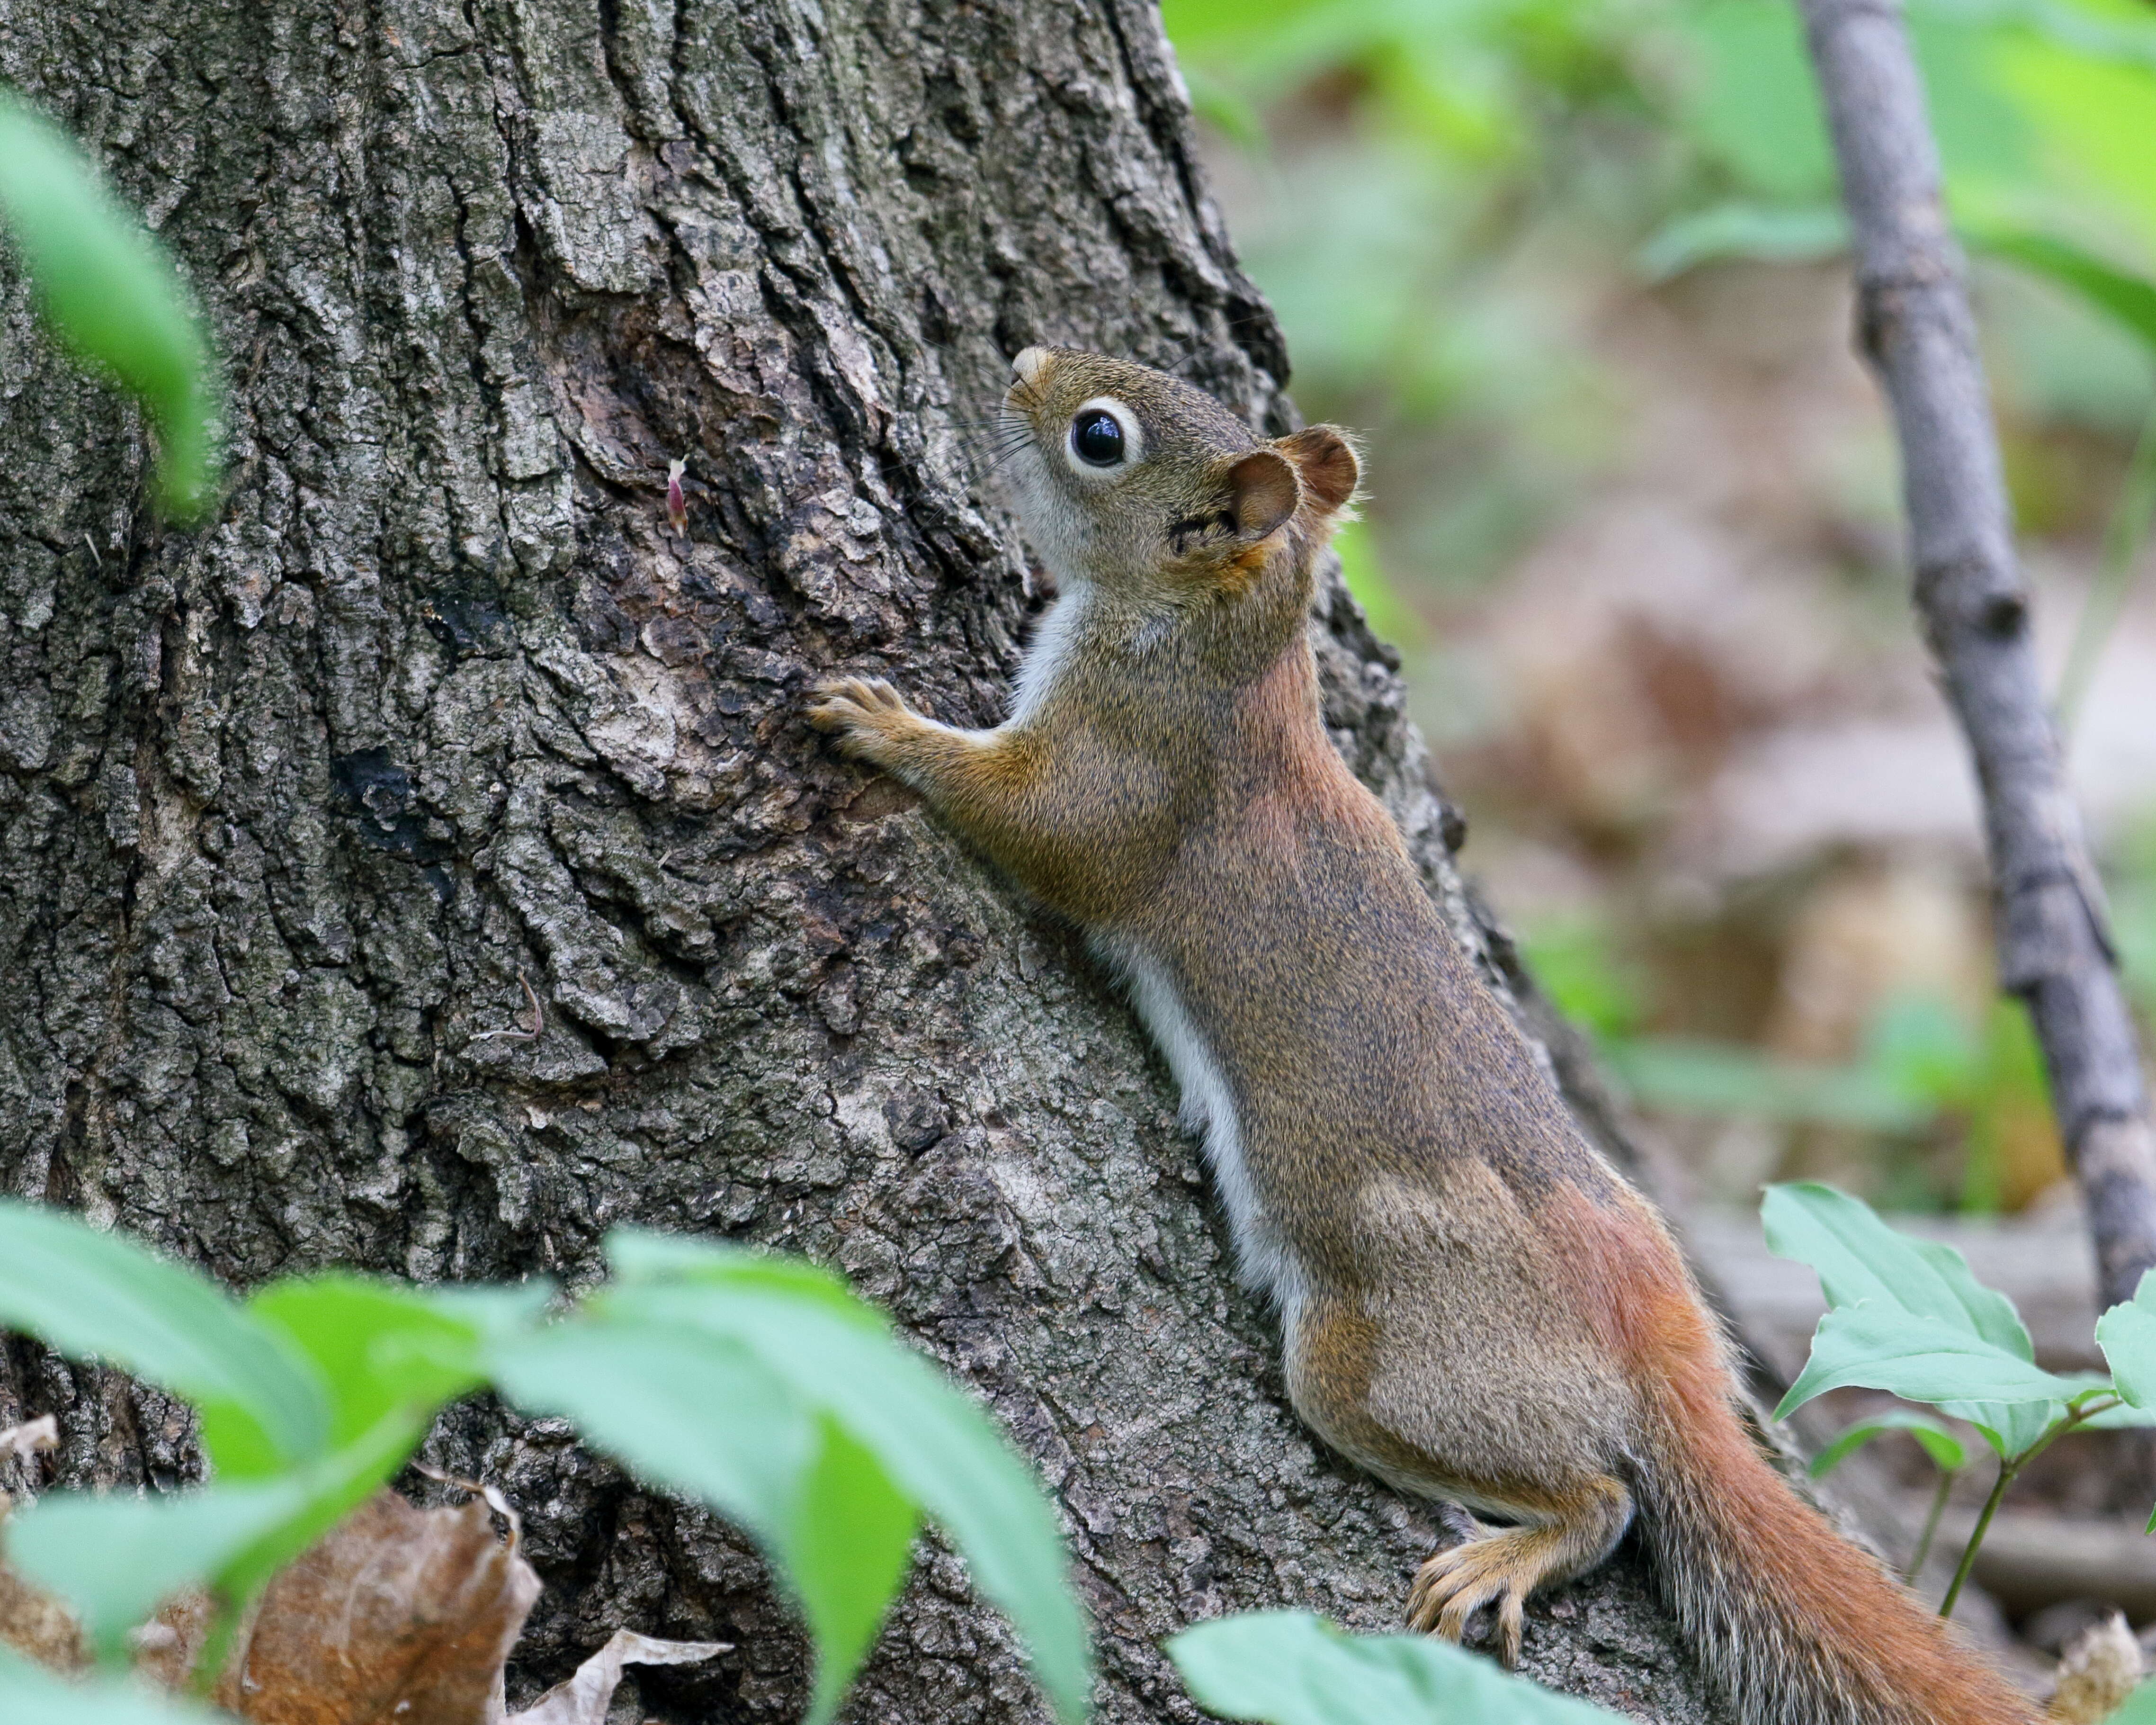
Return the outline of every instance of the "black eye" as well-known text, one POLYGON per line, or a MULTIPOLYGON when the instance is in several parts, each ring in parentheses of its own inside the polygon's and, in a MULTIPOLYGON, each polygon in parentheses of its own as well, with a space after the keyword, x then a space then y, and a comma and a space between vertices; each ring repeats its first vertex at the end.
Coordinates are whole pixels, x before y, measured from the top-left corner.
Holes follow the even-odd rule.
POLYGON ((1098 408, 1083 411, 1072 421, 1071 445, 1077 455, 1090 465, 1102 467, 1116 466, 1123 459, 1126 444, 1124 431, 1113 414, 1098 408))

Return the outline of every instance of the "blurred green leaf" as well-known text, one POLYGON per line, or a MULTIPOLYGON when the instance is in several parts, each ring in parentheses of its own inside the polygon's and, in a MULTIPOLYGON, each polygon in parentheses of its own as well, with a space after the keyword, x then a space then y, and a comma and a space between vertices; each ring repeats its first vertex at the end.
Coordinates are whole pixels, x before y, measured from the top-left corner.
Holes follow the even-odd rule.
POLYGON ((2010 259, 2069 289, 2126 327, 2156 353, 2156 283, 2110 263, 2083 248, 2053 234, 1999 223, 1963 223, 1963 233, 1971 244, 1991 254, 2010 259))
POLYGON ((0 1324, 31 1333, 69 1358, 95 1358, 200 1404, 249 1450, 266 1442, 286 1462, 320 1454, 329 1435, 330 1413, 321 1384, 282 1333, 259 1324, 205 1276, 165 1260, 121 1235, 98 1231, 73 1215, 11 1201, 0 1201, 0 1324))
MULTIPOLYGON (((1524 930, 1518 943, 1522 957, 1537 984, 1566 1017, 1593 1031, 1599 1037, 1611 1044, 1630 1034, 1642 1015, 1645 984, 1639 973, 1614 951, 1607 929, 1598 918, 1544 918, 1524 930)), ((1613 1062, 1623 1057, 1616 1050, 1608 1050, 1613 1062)))
POLYGON ((212 501, 213 407, 208 351, 188 295, 162 249, 107 193, 95 168, 65 134, 13 97, 0 91, 0 221, 22 257, 54 332, 78 357, 105 368, 141 399, 158 429, 158 491, 164 507, 182 520, 198 517, 212 501))
POLYGON ((2132 1692, 2119 1708, 2109 1716, 2105 1725, 2156 1725, 2156 1681, 2145 1681, 2132 1692))
POLYGON ((38 1666, 0 1643, 0 1718, 11 1725, 231 1725, 230 1716, 133 1681, 97 1676, 79 1678, 64 1677, 38 1666))
POLYGON ((1689 39, 1701 64, 1681 112, 1686 129, 1702 153, 1722 166, 1742 189, 1784 204, 1824 205, 1834 202, 1837 184, 1830 147, 1794 6, 1770 0, 1712 0, 1679 11, 1680 26, 1689 39))
POLYGON ((909 1568, 921 1517, 914 1503, 896 1487, 875 1457, 827 1414, 817 1420, 820 1445, 803 1486, 801 1508, 788 1559, 809 1614, 818 1654, 817 1678, 807 1725, 822 1725, 835 1713, 909 1568))
POLYGON ((308 1493, 302 1480, 290 1475, 273 1482, 217 1485, 177 1493, 146 1495, 50 1491, 10 1515, 6 1534, 9 1558, 23 1574, 59 1594, 75 1608, 92 1642, 108 1653, 117 1650, 126 1630, 146 1620, 161 1602, 190 1584, 207 1584, 299 1512, 308 1493))
POLYGON ((592 1444, 617 1456, 655 1483, 701 1499, 752 1532, 768 1548, 783 1548, 797 1506, 798 1481, 809 1464, 816 1441, 812 1419, 785 1384, 738 1343, 689 1327, 614 1322, 581 1316, 530 1334, 495 1339, 485 1350, 488 1373, 510 1402, 529 1413, 567 1417, 592 1444))
MULTIPOLYGON (((570 1418, 588 1441, 624 1461, 652 1482, 701 1499, 756 1535, 814 1630, 819 1666, 810 1720, 826 1721, 841 1700, 906 1569, 918 1519, 913 1502, 895 1486, 880 1461, 834 1421, 807 1407, 793 1389, 738 1341, 697 1327, 611 1316, 582 1316, 531 1334, 497 1338, 486 1350, 490 1374, 517 1407, 570 1418)), ((752 1267, 745 1254, 714 1251, 715 1260, 752 1267)), ((798 1308, 829 1322, 817 1303, 798 1308)))
POLYGON ((1812 1478, 1824 1477, 1849 1455, 1876 1437, 1891 1432, 1906 1432, 1917 1441, 1942 1472, 1956 1472, 1965 1466, 1969 1457, 1961 1440, 1940 1421, 1912 1409, 1891 1409, 1874 1416, 1856 1421, 1846 1428, 1813 1460, 1810 1471, 1812 1478))
POLYGON ((355 1441, 395 1409, 423 1422, 444 1404, 483 1385, 478 1328, 449 1315, 439 1302, 411 1288, 340 1271, 271 1283, 249 1300, 248 1311, 257 1318, 280 1330, 311 1360, 331 1390, 333 1409, 331 1441, 340 1446, 355 1441))
POLYGON ((1865 1060, 1897 1091, 1937 1107, 1965 1107, 1973 1104, 1984 1079, 1984 1048, 1959 1011, 1936 995, 1904 993, 1886 1001, 1866 1027, 1865 1060))
POLYGON ((1192 1696, 1209 1712, 1226 1718, 1279 1725, 1437 1725, 1437 1722, 1504 1722, 1504 1725, 1611 1725, 1621 1717, 1509 1675, 1488 1659, 1425 1635, 1349 1636, 1311 1613, 1276 1611, 1229 1617, 1195 1625, 1170 1638, 1166 1645, 1192 1696))
POLYGON ((1669 220, 1635 254, 1635 268, 1650 282, 1665 281, 1703 263, 1735 258, 1773 262, 1810 262, 1835 254, 1848 244, 1848 222, 1838 205, 1822 203, 1774 205, 1735 200, 1669 220))
MULTIPOLYGON (((2034 1369, 2030 1340, 2010 1299, 1976 1281, 1959 1252, 1943 1244, 1914 1240, 1890 1228, 1863 1202, 1820 1183, 1799 1183, 1768 1187, 1761 1209, 1767 1244, 1775 1255, 1806 1263, 1818 1273, 1833 1316, 1866 1301, 1874 1321, 1899 1315, 1936 1322, 2034 1369)), ((2027 1405, 2019 1391, 2004 1398, 1971 1389, 1967 1396, 1938 1402, 1944 1411, 1984 1430, 2009 1455, 2018 1454, 2041 1436, 2052 1415, 2041 1405, 2027 1405)), ((1840 1364, 1859 1356, 1867 1328, 1837 1330, 1840 1364)), ((1881 1345, 1900 1350, 1904 1342, 1889 1339, 1881 1345)))
POLYGON ((1604 1055, 1613 1071, 1638 1102, 1675 1111, 1720 1113, 1784 1121, 1802 1121, 1883 1131, 1906 1131, 1929 1119, 1931 1110, 1870 1065, 1803 1063, 1767 1055, 1745 1045, 1674 1037, 1643 1037, 1609 1046, 1604 1055))
MULTIPOLYGON (((628 1280, 594 1298, 596 1313, 606 1322, 690 1327, 746 1347, 810 1405, 833 1416, 954 1539, 982 1589, 1010 1619, 1027 1643, 1040 1680, 1061 1717, 1074 1722, 1085 1716, 1091 1678, 1085 1625, 1066 1582, 1066 1561, 1053 1517, 1033 1477, 983 1412, 916 1356, 860 1318, 727 1279, 738 1272, 732 1259, 714 1255, 708 1271, 684 1263, 675 1280, 628 1280)), ((644 1258, 648 1246, 640 1240, 629 1250, 644 1258)))
POLYGON ((1333 546, 1340 557, 1344 580, 1364 613, 1374 634, 1399 646, 1413 649, 1426 644, 1429 631, 1419 615, 1404 600, 1387 578, 1365 523, 1357 521, 1348 522, 1334 536, 1333 546))

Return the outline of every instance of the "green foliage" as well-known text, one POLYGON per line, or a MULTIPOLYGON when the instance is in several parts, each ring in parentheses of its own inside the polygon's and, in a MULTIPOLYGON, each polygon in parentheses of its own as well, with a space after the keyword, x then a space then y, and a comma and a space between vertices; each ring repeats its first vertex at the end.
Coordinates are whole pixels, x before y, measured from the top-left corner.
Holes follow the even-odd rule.
POLYGON ((1736 1043, 1678 1037, 1651 1037, 1611 1045, 1605 1052, 1609 1068, 1640 1103, 1677 1111, 1733 1115, 1894 1132, 1912 1131, 1932 1118, 1935 1111, 1886 1073, 1866 1063, 1831 1064, 1780 1059, 1736 1043))
POLYGON ((224 1725, 226 1717, 170 1696, 147 1690, 124 1679, 99 1676, 80 1681, 62 1678, 28 1661, 0 1643, 0 1717, 13 1725, 224 1725))
POLYGON ((180 519, 196 519, 210 506, 214 480, 214 388, 208 349, 189 296, 162 249, 109 195, 92 164, 63 132, 14 99, 0 91, 0 223, 26 266, 51 327, 75 357, 108 372, 141 400, 157 426, 159 443, 158 489, 162 506, 180 519))
POLYGON ((980 1409, 901 1344, 880 1315, 813 1267, 662 1236, 619 1231, 608 1242, 613 1280, 551 1319, 549 1286, 430 1291, 338 1273, 280 1281, 240 1304, 200 1276, 68 1216, 0 1204, 0 1322, 36 1335, 66 1355, 119 1364, 197 1403, 216 1481, 194 1491, 151 1497, 50 1492, 9 1519, 8 1549, 20 1569, 71 1602, 102 1656, 116 1657, 126 1630, 184 1584, 206 1585, 220 1608, 221 1634, 275 1571, 403 1466, 444 1404, 489 1384, 526 1412, 567 1415, 593 1442, 651 1481, 702 1501, 753 1533, 806 1615, 818 1649, 812 1722, 833 1716, 904 1578, 924 1512, 951 1535, 983 1592, 1011 1617, 1062 1720, 1086 1717, 1091 1673, 1083 1619, 1066 1586, 1060 1538, 1032 1478, 980 1409))
POLYGON ((1167 1645, 1190 1692, 1209 1711, 1225 1718, 1283 1725, 1430 1725, 1502 1720, 1508 1725, 1608 1725, 1621 1717, 1511 1676, 1486 1658, 1424 1635, 1350 1636, 1311 1613, 1281 1612, 1245 1615, 1197 1625, 1171 1638, 1167 1645))
POLYGON ((2008 1297, 1977 1282, 1958 1251, 1942 1244, 1914 1240, 1887 1226, 1867 1204, 1824 1185, 1807 1183, 1768 1188, 1762 1212, 1769 1250, 1807 1264, 1818 1272, 1829 1307, 1804 1373, 1775 1413, 1779 1419, 1827 1389, 1859 1384, 1933 1403, 1975 1426, 2000 1455, 2020 1454, 2037 1439, 2076 1389, 2035 1367, 2030 1339, 2008 1297))
POLYGON ((1938 1468, 1948 1474, 1958 1471, 1969 1460, 1967 1448, 1948 1427, 1939 1421, 1912 1409, 1895 1409, 1851 1424, 1813 1460, 1810 1471, 1813 1477, 1825 1477, 1845 1458, 1874 1438, 1892 1432, 1905 1432, 1917 1441, 1938 1468))
MULTIPOLYGON (((2018 1473, 2061 1435, 2076 1429, 2156 1424, 2156 1272, 2145 1278, 2134 1301, 2112 1309, 2099 1320, 2096 1337, 2116 1375, 2048 1373, 2035 1365, 2028 1333, 2007 1296, 1976 1281, 1960 1254, 1941 1244, 1916 1240, 1890 1229, 1862 1202, 1820 1184, 1769 1187, 1762 1211, 1770 1250, 1815 1268, 1828 1302, 1804 1368, 1776 1411, 1778 1420, 1828 1389, 1854 1385, 1885 1389, 1974 1425, 1999 1458, 1994 1488, 1969 1542, 1940 1610, 1948 1615, 2001 1498, 2018 1473)), ((1815 1466, 1821 1472, 1888 1425, 1916 1432, 1945 1472, 1962 1466, 1959 1446, 1923 1416, 1897 1414, 1862 1423, 1843 1433, 1815 1466)), ((1945 1497, 1943 1486, 1930 1520, 1934 1527, 1945 1497)))

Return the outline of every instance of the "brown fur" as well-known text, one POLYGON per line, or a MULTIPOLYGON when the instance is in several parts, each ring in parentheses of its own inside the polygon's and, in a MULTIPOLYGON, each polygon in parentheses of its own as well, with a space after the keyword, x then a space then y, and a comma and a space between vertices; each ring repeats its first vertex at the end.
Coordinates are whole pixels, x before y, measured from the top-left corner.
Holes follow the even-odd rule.
POLYGON ((1409 1596, 1411 1620, 1458 1640, 1481 1607, 1494 1606, 1501 1651, 1517 1653, 1526 1598, 1601 1563, 1639 1512, 1674 1608, 1749 1725, 2004 1725, 2034 1714, 1867 1558, 1839 1539, 1753 1450, 1737 1415, 1723 1345, 1660 1219, 1578 1134, 1547 1072, 1439 917, 1389 817, 1344 765, 1324 731, 1306 622, 1317 558, 1357 484, 1353 446, 1328 426, 1265 444, 1199 393, 1143 368, 1083 353, 1034 349, 1019 357, 1008 410, 1028 531, 1065 588, 1031 655, 1011 721, 991 732, 957 732, 916 715, 888 685, 853 679, 825 685, 812 715, 849 749, 912 783, 957 829, 1122 968, 1208 1134, 1207 1146, 1248 1273, 1280 1306, 1291 1399, 1326 1440, 1394 1485, 1512 1522, 1430 1558, 1409 1596), (1071 433, 1106 403, 1130 458, 1096 469, 1071 433))

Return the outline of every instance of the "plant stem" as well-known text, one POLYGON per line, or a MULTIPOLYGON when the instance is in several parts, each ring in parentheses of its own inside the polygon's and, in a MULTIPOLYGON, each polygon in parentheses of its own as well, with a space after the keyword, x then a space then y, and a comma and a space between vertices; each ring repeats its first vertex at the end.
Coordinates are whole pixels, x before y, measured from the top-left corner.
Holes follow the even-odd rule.
MULTIPOLYGON (((2035 1441, 2015 1457, 2001 1459, 1998 1477, 1969 1538, 1938 1615, 1948 1616, 1972 1568, 1979 1548, 2005 1492, 2019 1473, 2059 1439, 2095 1415, 2118 1405, 2121 1399, 2114 1395, 2110 1400, 2069 1409, 2035 1441)), ((1933 1521, 1937 1519, 1938 1509, 1935 1506, 1933 1521)))
POLYGON ((1972 1569, 1979 1548, 2003 1497, 2020 1468, 2019 1458, 2011 1462, 2002 1458, 1997 1478, 1964 1551, 1938 1614, 1943 1617, 1950 1616, 1959 1594, 1972 1569))
POLYGON ((1938 1483, 1917 1543, 1904 1573, 1904 1582, 1913 1584, 1928 1555, 1958 1472, 1941 1469, 1938 1483))
POLYGON ((2156 406, 2152 408, 2139 437, 2107 531, 2101 562, 2077 623, 2056 700, 2057 722, 2062 738, 2071 732, 2102 651, 2120 617, 2133 586, 2134 566, 2156 511, 2156 406))

